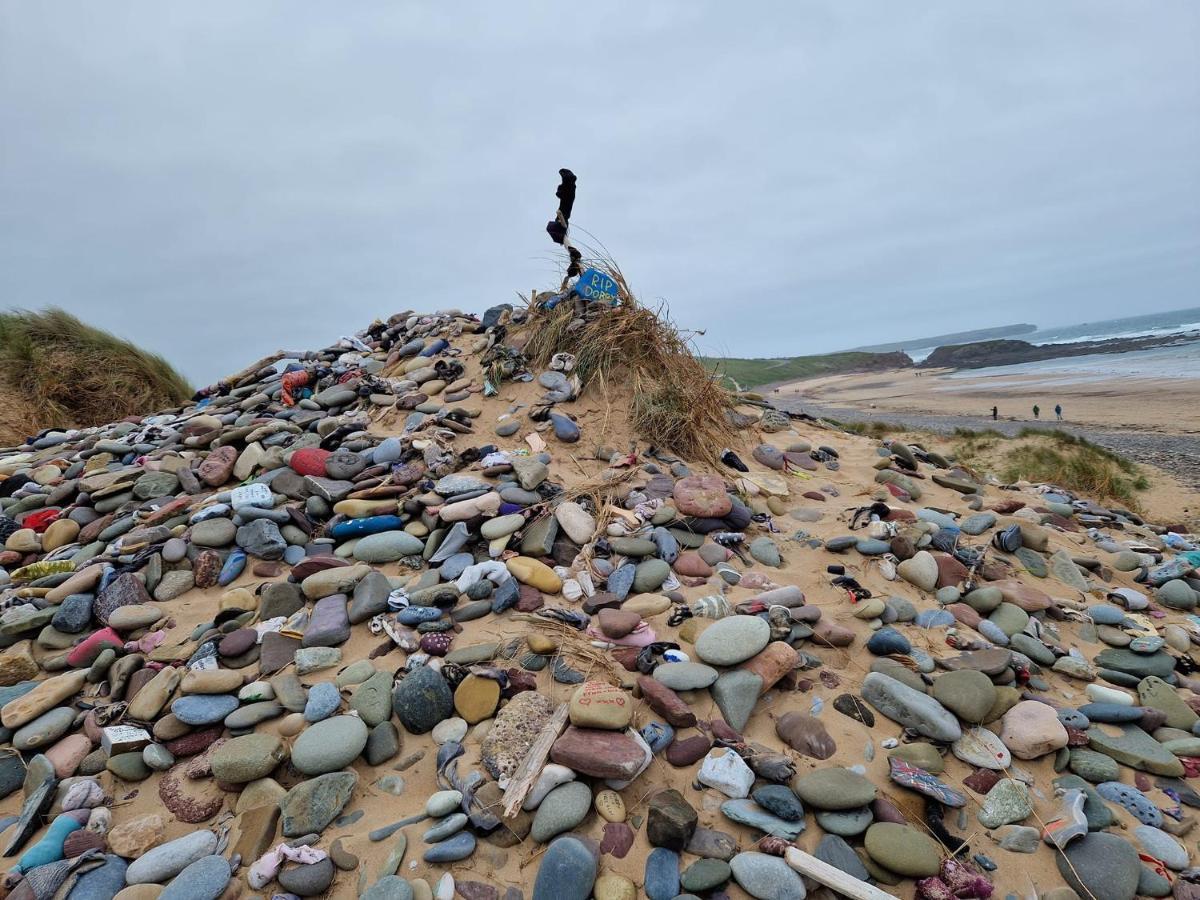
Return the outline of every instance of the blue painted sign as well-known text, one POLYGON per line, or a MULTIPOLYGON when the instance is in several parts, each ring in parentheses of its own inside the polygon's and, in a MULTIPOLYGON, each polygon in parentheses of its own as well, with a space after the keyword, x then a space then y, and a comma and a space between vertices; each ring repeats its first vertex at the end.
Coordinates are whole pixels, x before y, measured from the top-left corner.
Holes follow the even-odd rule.
POLYGON ((574 289, 581 297, 591 302, 604 302, 614 306, 619 303, 618 288, 617 282, 613 278, 594 268, 589 268, 582 273, 574 289))

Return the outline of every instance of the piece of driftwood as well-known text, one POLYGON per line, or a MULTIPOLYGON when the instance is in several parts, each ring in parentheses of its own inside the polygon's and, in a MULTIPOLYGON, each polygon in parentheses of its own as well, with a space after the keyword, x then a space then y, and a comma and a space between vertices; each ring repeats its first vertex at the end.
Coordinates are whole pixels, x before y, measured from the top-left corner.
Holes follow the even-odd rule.
POLYGON ((521 765, 512 777, 503 795, 503 818, 513 818, 520 812, 523 802, 536 781, 554 742, 558 737, 566 724, 569 706, 562 702, 541 731, 521 765))
POLYGON ((784 859, 792 869, 847 897, 857 900, 892 900, 892 896, 795 847, 790 847, 785 851, 784 859))

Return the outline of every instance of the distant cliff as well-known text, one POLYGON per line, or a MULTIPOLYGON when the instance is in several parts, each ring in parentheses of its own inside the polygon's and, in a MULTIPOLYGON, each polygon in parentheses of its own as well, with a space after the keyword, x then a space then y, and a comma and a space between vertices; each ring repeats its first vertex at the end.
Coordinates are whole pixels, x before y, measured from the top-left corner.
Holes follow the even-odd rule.
POLYGON ((1011 338, 1032 333, 1037 330, 1037 325, 1026 323, 1009 325, 944 334, 934 336, 853 348, 854 351, 882 353, 886 352, 927 347, 990 341, 1003 338, 1011 338))
POLYGON ((1081 342, 1037 345, 1018 340, 994 340, 938 347, 919 366, 925 368, 977 368, 1017 364, 1057 358, 1109 353, 1121 353, 1200 341, 1200 332, 1183 332, 1175 334, 1111 339, 1081 342))

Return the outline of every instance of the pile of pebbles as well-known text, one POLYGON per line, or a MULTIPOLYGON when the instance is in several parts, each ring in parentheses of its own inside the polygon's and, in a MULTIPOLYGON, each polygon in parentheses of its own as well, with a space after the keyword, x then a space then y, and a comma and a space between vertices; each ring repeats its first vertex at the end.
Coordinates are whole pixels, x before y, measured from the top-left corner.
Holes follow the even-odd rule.
POLYGON ((522 357, 523 313, 501 305, 478 318, 455 311, 397 315, 327 349, 257 369, 201 392, 192 406, 82 431, 48 432, 0 455, 0 737, 11 747, 0 754, 0 853, 15 861, 4 884, 12 896, 211 898, 242 895, 505 899, 725 897, 800 898, 838 886, 828 873, 936 900, 1024 890, 1042 858, 1041 897, 1191 896, 1200 889, 1189 855, 1200 758, 1200 679, 1194 678, 1200 555, 1193 536, 1043 485, 997 485, 920 446, 873 441, 791 419, 751 394, 732 398, 730 422, 744 437, 718 472, 663 453, 609 450, 601 415, 573 414, 581 388, 568 354, 540 374, 522 357))

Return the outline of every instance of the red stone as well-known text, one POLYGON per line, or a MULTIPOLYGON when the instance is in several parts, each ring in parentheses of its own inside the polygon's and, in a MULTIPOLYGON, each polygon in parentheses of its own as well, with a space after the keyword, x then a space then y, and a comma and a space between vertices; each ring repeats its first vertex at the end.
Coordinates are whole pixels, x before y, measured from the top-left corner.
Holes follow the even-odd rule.
POLYGON ((871 807, 875 821, 888 822, 905 825, 910 824, 903 812, 891 801, 884 797, 877 797, 872 802, 871 807))
POLYGON ((75 668, 90 667, 103 650, 110 647, 119 649, 124 646, 124 640, 112 629, 107 627, 95 632, 82 642, 74 647, 67 657, 68 664, 75 668))
POLYGON ((615 647, 610 652, 613 659, 627 671, 632 672, 638 671, 637 666, 637 658, 641 648, 633 647, 615 647))
POLYGON ((975 792, 981 795, 986 795, 1002 777, 1000 773, 993 770, 985 769, 979 769, 969 776, 963 779, 963 784, 975 792))
POLYGON ((313 574, 333 568, 349 566, 350 564, 347 560, 331 556, 320 555, 307 557, 291 568, 291 575, 298 583, 313 574))
POLYGON ((623 822, 617 823, 606 823, 600 846, 600 852, 611 856, 617 859, 623 859, 632 847, 636 834, 629 825, 623 822))
POLYGON ((805 756, 820 760, 829 759, 837 750, 836 743, 819 720, 802 712, 793 711, 785 714, 776 721, 776 734, 793 749, 805 756))
POLYGON ((994 581, 990 586, 1000 588, 1005 601, 1015 604, 1027 612, 1033 612, 1046 609, 1053 605, 1052 599, 1046 594, 1018 580, 1012 580, 994 581))
POLYGON ((689 550, 680 554, 673 565, 676 572, 682 576, 697 578, 707 578, 713 574, 713 570, 696 551, 689 550))
POLYGON ((597 778, 608 779, 629 780, 639 771, 645 759, 643 747, 631 737, 622 732, 580 728, 570 725, 552 746, 550 755, 553 762, 566 766, 582 774, 597 778))
POLYGON ((759 693, 767 692, 786 675, 793 671, 799 662, 798 652, 788 644, 782 641, 773 641, 758 654, 739 667, 761 676, 763 683, 759 693))
POLYGON ((728 493, 723 479, 713 475, 691 475, 681 479, 674 485, 673 494, 675 505, 681 515, 702 518, 722 518, 732 510, 732 500, 728 493))
POLYGON ((639 675, 637 682, 642 697, 653 710, 658 713, 671 725, 676 728, 694 727, 698 719, 687 704, 670 688, 653 678, 645 675, 639 675))
POLYGON ((541 608, 544 604, 544 599, 541 593, 534 586, 522 584, 519 588, 519 596, 515 608, 518 612, 531 613, 541 608))
POLYGON ((218 725, 187 734, 175 739, 166 742, 164 746, 175 758, 182 758, 196 755, 204 751, 221 737, 224 729, 222 725, 218 725))
POLYGON ((707 725, 715 738, 725 741, 739 743, 743 741, 743 736, 726 723, 723 719, 717 718, 708 721, 707 725))
POLYGON ((193 567, 194 587, 203 589, 215 586, 218 582, 222 566, 220 554, 216 550, 208 549, 198 554, 193 567))
POLYGON ((64 857, 69 859, 74 858, 89 850, 103 850, 106 845, 105 836, 85 829, 78 829, 67 836, 63 844, 64 857))
POLYGON ((944 608, 951 613, 958 622, 968 627, 975 628, 979 625, 982 620, 981 615, 971 607, 963 603, 953 603, 944 608))
POLYGON ((686 738, 674 740, 667 748, 664 754, 666 760, 671 766, 682 767, 692 765, 705 756, 713 746, 712 742, 706 735, 698 734, 686 738))
POLYGON ((237 448, 230 446, 222 446, 211 452, 200 465, 197 471, 199 478, 210 487, 218 487, 224 484, 230 478, 238 456, 237 448))
POLYGON ((289 465, 292 470, 303 476, 325 477, 325 461, 331 455, 331 451, 318 448, 303 448, 294 452, 289 459, 289 465))
POLYGON ((491 885, 480 882, 456 880, 455 885, 455 892, 466 900, 498 900, 499 892, 497 888, 491 885))
POLYGON ((946 554, 935 554, 935 558, 938 568, 937 588, 959 586, 969 575, 969 569, 953 557, 946 554))
POLYGON ((615 609, 601 609, 597 616, 597 622, 602 633, 609 638, 617 639, 625 637, 634 631, 642 621, 641 616, 634 612, 615 609))

